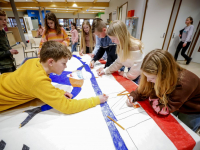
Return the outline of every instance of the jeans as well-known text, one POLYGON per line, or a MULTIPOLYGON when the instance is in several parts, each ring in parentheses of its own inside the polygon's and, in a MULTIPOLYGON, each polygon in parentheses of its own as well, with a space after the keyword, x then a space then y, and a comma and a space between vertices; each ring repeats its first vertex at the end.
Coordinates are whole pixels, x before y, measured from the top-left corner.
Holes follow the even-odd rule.
POLYGON ((195 132, 197 131, 197 130, 200 126, 200 114, 184 114, 177 111, 173 112, 173 114, 177 117, 185 124, 191 129, 195 132))
POLYGON ((182 49, 181 55, 182 55, 187 61, 191 58, 185 54, 191 42, 187 42, 186 46, 184 47, 182 47, 184 43, 185 42, 180 42, 179 45, 178 44, 174 57, 176 61, 178 57, 178 55, 181 49, 182 49))
MULTIPOLYGON (((140 75, 135 79, 131 81, 135 82, 137 85, 139 83, 140 75)), ((118 70, 123 71, 124 71, 125 67, 126 66, 121 66, 123 67, 118 70)), ((131 68, 128 68, 128 72, 130 69, 131 68)))
POLYGON ((76 43, 72 44, 71 52, 74 53, 72 52, 77 51, 76 48, 76 47, 78 43, 77 41, 76 43))

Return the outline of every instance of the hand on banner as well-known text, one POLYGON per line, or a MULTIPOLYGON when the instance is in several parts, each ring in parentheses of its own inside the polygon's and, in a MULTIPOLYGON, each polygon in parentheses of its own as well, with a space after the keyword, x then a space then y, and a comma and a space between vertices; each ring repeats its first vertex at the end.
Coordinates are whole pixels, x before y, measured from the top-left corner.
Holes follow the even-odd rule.
POLYGON ((104 68, 103 67, 98 69, 97 70, 97 74, 100 76, 105 75, 104 68))
POLYGON ((132 104, 133 100, 133 97, 131 96, 129 96, 126 102, 127 106, 132 107, 133 107, 133 102, 132 104))
POLYGON ((94 61, 92 60, 89 65, 91 67, 89 68, 94 68, 94 61))
POLYGON ((104 94, 99 96, 100 102, 101 103, 105 103, 107 101, 108 97, 108 96, 104 94))
POLYGON ((71 99, 73 96, 71 93, 67 92, 64 94, 66 98, 71 99))

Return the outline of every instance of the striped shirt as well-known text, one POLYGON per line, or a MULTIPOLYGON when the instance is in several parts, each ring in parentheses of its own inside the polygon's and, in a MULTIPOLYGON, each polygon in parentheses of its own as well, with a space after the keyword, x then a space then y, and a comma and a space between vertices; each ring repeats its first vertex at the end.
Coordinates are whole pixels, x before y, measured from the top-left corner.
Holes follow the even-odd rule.
POLYGON ((40 43, 39 48, 39 52, 37 53, 39 53, 41 49, 44 42, 49 41, 55 41, 59 42, 64 45, 69 46, 69 42, 70 42, 69 38, 66 32, 62 26, 61 29, 61 34, 57 35, 56 32, 56 30, 54 29, 49 29, 49 32, 46 36, 45 34, 45 30, 43 33, 40 43))

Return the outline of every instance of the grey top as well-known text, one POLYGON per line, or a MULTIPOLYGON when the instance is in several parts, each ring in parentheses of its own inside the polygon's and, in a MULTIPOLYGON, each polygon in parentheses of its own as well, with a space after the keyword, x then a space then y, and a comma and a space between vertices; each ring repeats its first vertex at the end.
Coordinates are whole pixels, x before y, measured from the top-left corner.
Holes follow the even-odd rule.
POLYGON ((192 25, 188 26, 186 26, 183 31, 182 36, 182 42, 187 43, 187 42, 191 42, 192 38, 193 30, 194 30, 194 26, 192 25))

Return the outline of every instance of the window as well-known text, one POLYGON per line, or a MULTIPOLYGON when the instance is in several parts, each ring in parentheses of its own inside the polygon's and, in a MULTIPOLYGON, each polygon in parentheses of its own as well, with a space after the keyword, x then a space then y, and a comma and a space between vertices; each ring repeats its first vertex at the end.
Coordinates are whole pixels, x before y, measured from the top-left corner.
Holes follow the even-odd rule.
POLYGON ((71 30, 71 24, 73 21, 73 19, 65 18, 59 18, 58 21, 60 25, 62 25, 65 30, 71 30))
MULTIPOLYGON (((10 27, 17 27, 17 23, 15 18, 13 17, 8 17, 8 22, 9 20, 10 27)), ((24 33, 27 33, 26 27, 24 21, 25 20, 21 17, 19 18, 22 29, 24 33)))
POLYGON ((80 19, 76 18, 76 22, 77 26, 79 25, 78 22, 79 24, 78 20, 80 20, 80 26, 82 26, 82 24, 86 19, 90 24, 91 26, 93 22, 93 19, 83 18, 78 18, 80 19))

